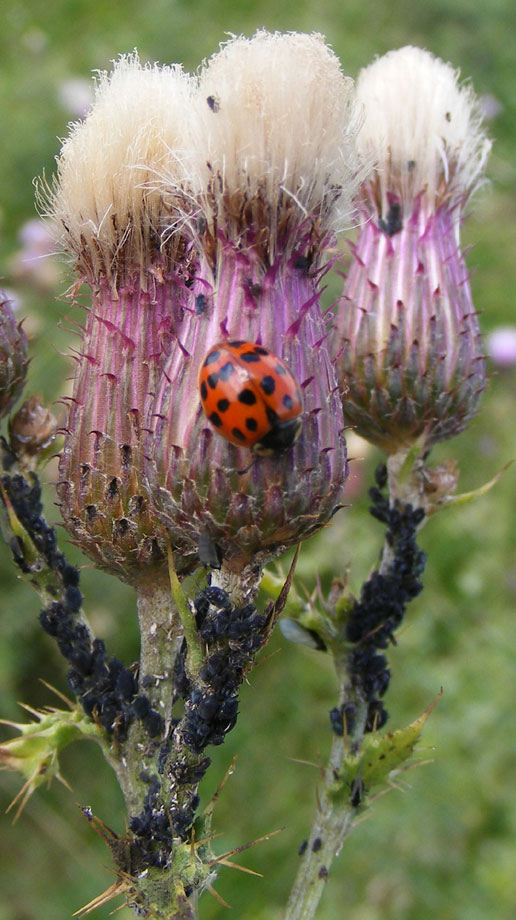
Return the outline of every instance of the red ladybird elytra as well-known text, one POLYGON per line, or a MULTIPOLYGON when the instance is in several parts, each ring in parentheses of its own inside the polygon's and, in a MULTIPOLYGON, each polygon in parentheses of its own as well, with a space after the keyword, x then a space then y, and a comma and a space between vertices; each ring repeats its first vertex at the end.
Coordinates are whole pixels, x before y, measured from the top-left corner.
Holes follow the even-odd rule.
POLYGON ((302 422, 303 401, 299 385, 284 361, 260 345, 240 340, 230 340, 218 343, 211 347, 201 367, 199 378, 200 395, 203 409, 209 421, 222 436, 237 446, 252 448, 254 452, 261 454, 277 453, 289 449, 300 434, 302 422))

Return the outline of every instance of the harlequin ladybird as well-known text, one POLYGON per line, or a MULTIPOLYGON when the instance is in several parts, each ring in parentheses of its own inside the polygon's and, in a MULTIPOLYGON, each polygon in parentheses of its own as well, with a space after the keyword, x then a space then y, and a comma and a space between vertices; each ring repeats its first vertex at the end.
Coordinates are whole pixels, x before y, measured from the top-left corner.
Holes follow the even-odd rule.
POLYGON ((300 416, 303 410, 302 396, 299 386, 284 361, 260 345, 243 341, 230 340, 211 347, 201 367, 199 378, 200 395, 203 409, 208 419, 220 434, 234 444, 252 449, 260 455, 284 451, 290 448, 300 433, 302 425, 300 416))

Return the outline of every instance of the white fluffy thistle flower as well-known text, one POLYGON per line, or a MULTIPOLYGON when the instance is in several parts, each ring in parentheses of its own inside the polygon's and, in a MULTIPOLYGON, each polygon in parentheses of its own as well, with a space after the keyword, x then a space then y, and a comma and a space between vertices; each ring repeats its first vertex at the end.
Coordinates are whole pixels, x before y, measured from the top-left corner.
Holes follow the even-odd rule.
POLYGON ((254 217, 260 218, 259 207, 267 210, 267 225, 261 227, 272 263, 278 245, 284 248, 286 231, 302 223, 306 217, 320 221, 324 232, 349 226, 352 221, 353 207, 352 198, 361 174, 355 139, 358 124, 353 103, 353 80, 343 75, 339 60, 319 34, 273 33, 261 30, 251 38, 238 37, 223 45, 200 72, 199 91, 200 108, 198 126, 202 133, 197 168, 193 179, 208 222, 220 221, 229 232, 246 230, 254 217))
POLYGON ((111 73, 101 72, 98 76, 94 102, 85 120, 74 123, 57 159, 57 175, 52 188, 41 188, 44 205, 59 226, 59 243, 74 257, 76 270, 90 280, 107 279, 116 285, 140 268, 144 287, 147 269, 160 246, 159 235, 167 215, 161 195, 154 185, 166 162, 169 171, 173 163, 180 169, 181 154, 187 144, 191 102, 194 80, 178 66, 141 65, 137 53, 119 57, 111 73))
POLYGON ((168 212, 155 180, 164 168, 181 170, 182 155, 187 146, 193 80, 178 66, 141 65, 136 53, 118 59, 111 74, 99 74, 94 102, 84 121, 74 124, 57 160, 57 176, 51 189, 46 188, 47 208, 58 230, 59 242, 72 259, 79 282, 86 281, 92 293, 82 344, 76 356, 77 368, 65 431, 65 443, 61 458, 59 492, 64 520, 76 543, 99 564, 129 581, 140 581, 160 561, 165 535, 149 505, 141 478, 141 433, 150 425, 151 402, 173 334, 182 314, 189 269, 182 236, 176 235, 163 242, 162 233, 168 212))
POLYGON ((335 230, 352 223, 353 199, 363 172, 355 145, 357 122, 352 96, 352 81, 344 76, 338 59, 319 35, 258 32, 252 38, 234 37, 201 69, 193 127, 194 138, 188 192, 181 207, 173 174, 169 181, 172 211, 176 201, 178 225, 190 234, 198 256, 194 288, 196 309, 186 316, 180 331, 181 347, 171 352, 156 400, 156 430, 148 445, 149 477, 160 498, 167 527, 186 547, 196 547, 200 533, 209 535, 236 571, 256 556, 265 559, 326 523, 338 504, 347 472, 342 408, 335 372, 326 344, 327 326, 320 309, 319 292, 335 230), (249 449, 236 447, 214 430, 200 411, 197 378, 209 348, 226 339, 259 344, 286 362, 302 389, 305 408, 300 438, 284 455, 256 458, 249 473, 249 449))
POLYGON ((472 87, 459 82, 460 72, 423 49, 409 46, 391 51, 360 72, 356 87, 356 102, 363 107, 364 120, 357 142, 362 153, 370 156, 378 166, 373 183, 377 188, 377 203, 383 215, 387 214, 390 204, 388 196, 394 194, 399 196, 405 215, 410 214, 414 197, 423 191, 428 206, 435 210, 442 203, 458 198, 462 201, 473 192, 482 179, 491 144, 483 131, 481 109, 472 87))

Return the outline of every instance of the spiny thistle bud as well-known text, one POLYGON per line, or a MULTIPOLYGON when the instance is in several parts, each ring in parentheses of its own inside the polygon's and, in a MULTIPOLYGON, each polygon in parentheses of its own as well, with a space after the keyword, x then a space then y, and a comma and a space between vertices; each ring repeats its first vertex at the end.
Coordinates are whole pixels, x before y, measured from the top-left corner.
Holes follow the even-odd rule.
POLYGON ((70 711, 55 709, 44 711, 38 711, 25 707, 38 720, 27 723, 17 723, 0 720, 4 724, 19 731, 19 736, 0 744, 0 769, 20 772, 25 778, 25 783, 10 805, 8 810, 18 803, 17 817, 36 788, 44 782, 48 785, 54 777, 65 782, 59 773, 59 755, 63 748, 82 737, 99 738, 102 732, 94 722, 86 717, 79 706, 71 706, 70 711))
POLYGON ((345 399, 346 417, 359 434, 391 453, 423 436, 425 447, 459 433, 472 418, 485 385, 485 366, 477 317, 472 302, 468 272, 458 238, 464 205, 481 181, 490 146, 481 126, 481 117, 472 88, 458 83, 458 73, 422 49, 408 47, 386 54, 360 73, 355 93, 364 113, 364 123, 358 139, 362 152, 373 156, 378 166, 362 186, 359 205, 364 221, 357 238, 336 319, 333 348, 338 358, 339 378, 349 389, 345 399))
MULTIPOLYGON (((334 231, 350 221, 351 201, 360 177, 353 137, 354 111, 351 102, 351 81, 343 76, 337 59, 318 35, 260 33, 250 39, 237 38, 228 42, 201 70, 193 127, 195 152, 190 161, 189 199, 184 201, 175 221, 189 232, 198 255, 191 310, 185 313, 178 344, 170 353, 155 401, 156 425, 148 444, 148 474, 155 502, 159 504, 174 547, 182 554, 196 553, 199 539, 211 539, 219 548, 228 568, 238 574, 250 561, 259 562, 321 527, 337 509, 347 471, 341 400, 326 341, 327 327, 319 305, 319 286, 334 231), (259 361, 252 347, 258 345, 284 361, 300 385, 305 405, 300 437, 286 452, 252 458, 241 431, 242 449, 225 439, 222 419, 216 434, 201 410, 197 380, 208 352, 219 342, 232 348, 233 341, 251 343, 245 360, 259 361)), ((221 412, 226 404, 223 376, 217 376, 221 389, 221 412)), ((177 196, 173 176, 168 187, 177 196)), ((240 406, 245 431, 245 404, 240 406)))
POLYGON ((36 465, 37 461, 54 442, 57 428, 56 420, 49 410, 44 404, 41 396, 34 394, 25 401, 20 408, 9 421, 9 435, 10 445, 17 457, 26 466, 36 465))
POLYGON ((191 81, 178 67, 141 66, 136 55, 120 58, 111 75, 100 74, 94 104, 85 121, 74 126, 59 155, 57 179, 52 190, 46 190, 50 212, 60 229, 62 246, 72 256, 78 279, 87 282, 93 294, 80 349, 76 355, 77 369, 65 432, 58 488, 65 525, 83 550, 96 562, 130 582, 140 581, 151 564, 162 558, 164 532, 149 507, 139 474, 142 433, 169 343, 182 312, 182 298, 189 272, 182 237, 177 234, 165 242, 160 238, 166 212, 161 195, 153 188, 166 160, 170 172, 173 155, 181 158, 190 111, 191 81))
POLYGON ((17 323, 10 304, 0 290, 0 418, 4 417, 21 394, 25 381, 28 362, 27 357, 27 340, 21 324, 17 323))

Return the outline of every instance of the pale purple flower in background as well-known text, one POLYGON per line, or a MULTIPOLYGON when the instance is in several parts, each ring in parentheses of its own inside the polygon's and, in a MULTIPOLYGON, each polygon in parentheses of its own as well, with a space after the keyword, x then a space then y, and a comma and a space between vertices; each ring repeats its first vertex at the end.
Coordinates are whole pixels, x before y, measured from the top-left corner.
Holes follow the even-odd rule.
POLYGON ((491 121, 497 118, 504 109, 503 103, 493 95, 489 93, 485 93, 478 97, 479 108, 485 121, 491 121))
POLYGON ((516 326, 500 326, 488 335, 486 341, 486 346, 487 354, 496 365, 501 368, 513 368, 516 364, 516 326))
POLYGON ((62 107, 69 113, 75 117, 81 118, 85 116, 93 101, 94 97, 93 87, 91 81, 83 78, 76 77, 67 79, 60 84, 57 89, 58 100, 62 107))
POLYGON ((15 314, 19 314, 24 305, 24 302, 23 298, 17 290, 3 286, 1 289, 1 295, 7 301, 8 301, 11 309, 15 314))
POLYGON ((35 28, 30 28, 22 34, 20 42, 22 48, 34 55, 40 55, 45 52, 48 46, 48 34, 41 29, 34 27, 35 28))
POLYGON ((51 258, 57 249, 49 221, 33 218, 24 223, 19 232, 20 247, 14 256, 11 268, 12 276, 16 281, 30 284, 45 291, 54 288, 60 275, 60 269, 56 259, 51 258))

